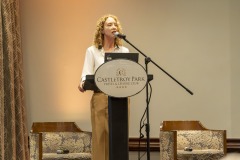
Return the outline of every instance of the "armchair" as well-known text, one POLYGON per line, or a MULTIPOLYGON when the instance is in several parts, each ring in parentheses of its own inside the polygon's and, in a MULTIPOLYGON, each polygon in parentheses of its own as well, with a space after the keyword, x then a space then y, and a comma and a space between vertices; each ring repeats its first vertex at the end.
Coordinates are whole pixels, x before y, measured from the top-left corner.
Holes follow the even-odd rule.
POLYGON ((184 160, 188 159, 195 160, 217 160, 223 158, 226 153, 226 130, 213 130, 205 128, 199 121, 163 121, 160 127, 160 160, 184 160), (188 151, 185 149, 191 149, 188 151))
POLYGON ((80 160, 91 160, 91 132, 82 131, 74 122, 36 122, 38 123, 33 123, 32 128, 29 139, 30 141, 30 160, 53 160, 57 159, 80 160), (63 150, 66 149, 70 152, 66 154, 57 154, 57 150, 63 150))

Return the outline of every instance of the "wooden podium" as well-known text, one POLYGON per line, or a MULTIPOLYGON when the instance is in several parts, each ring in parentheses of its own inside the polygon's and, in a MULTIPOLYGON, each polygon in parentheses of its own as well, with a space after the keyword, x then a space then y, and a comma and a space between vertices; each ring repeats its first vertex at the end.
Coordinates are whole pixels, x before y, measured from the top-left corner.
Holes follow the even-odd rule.
POLYGON ((94 75, 87 75, 84 85, 84 89, 86 90, 101 91, 108 95, 108 106, 109 128, 109 160, 129 160, 129 144, 128 146, 129 138, 129 131, 128 110, 129 106, 128 101, 128 97, 135 95, 142 91, 145 87, 148 82, 153 79, 153 75, 148 75, 143 67, 139 63, 138 65, 136 57, 139 54, 131 53, 126 54, 122 53, 118 54, 114 53, 110 53, 107 57, 105 54, 105 59, 112 59, 99 66, 94 75))
MULTIPOLYGON (((128 118, 128 114, 129 116, 128 109, 128 97, 118 98, 109 96, 108 98, 109 128, 109 160, 129 160, 129 144, 128 146, 129 140, 129 131, 128 133, 129 128, 128 123, 129 125, 128 118)), ((86 75, 86 80, 84 84, 84 89, 87 90, 99 91, 98 87, 95 84, 94 79, 94 75, 86 75)), ((147 75, 147 80, 150 81, 153 79, 153 75, 147 75)))

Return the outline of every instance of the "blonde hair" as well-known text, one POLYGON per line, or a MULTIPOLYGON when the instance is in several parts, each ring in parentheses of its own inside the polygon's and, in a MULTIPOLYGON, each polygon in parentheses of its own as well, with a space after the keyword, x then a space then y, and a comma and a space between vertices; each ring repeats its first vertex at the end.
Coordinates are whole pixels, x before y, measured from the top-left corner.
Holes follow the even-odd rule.
MULTIPOLYGON (((102 32, 104 28, 104 24, 107 19, 107 18, 111 17, 116 21, 117 25, 117 31, 120 33, 122 33, 122 28, 118 19, 116 16, 110 14, 102 16, 97 22, 97 25, 94 37, 94 40, 93 44, 96 48, 101 49, 103 47, 103 43, 104 37, 102 33, 102 32)), ((122 42, 121 39, 117 38, 115 38, 115 46, 122 46, 122 42)))

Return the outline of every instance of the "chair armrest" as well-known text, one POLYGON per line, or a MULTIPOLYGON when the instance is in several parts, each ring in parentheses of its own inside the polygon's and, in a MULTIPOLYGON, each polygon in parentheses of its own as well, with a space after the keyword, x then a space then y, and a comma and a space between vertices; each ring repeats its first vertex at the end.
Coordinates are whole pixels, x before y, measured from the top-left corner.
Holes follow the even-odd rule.
POLYGON ((215 132, 215 137, 218 138, 219 143, 221 144, 219 148, 221 150, 223 150, 225 156, 227 152, 227 141, 226 143, 227 139, 227 135, 226 130, 213 130, 211 131, 215 132))
POLYGON ((177 145, 176 139, 177 141, 177 132, 175 131, 160 131, 160 159, 163 160, 167 159, 170 160, 176 160, 177 158, 177 147, 176 143, 177 145))
POLYGON ((29 137, 30 141, 30 160, 42 160, 42 134, 40 133, 30 133, 29 137))

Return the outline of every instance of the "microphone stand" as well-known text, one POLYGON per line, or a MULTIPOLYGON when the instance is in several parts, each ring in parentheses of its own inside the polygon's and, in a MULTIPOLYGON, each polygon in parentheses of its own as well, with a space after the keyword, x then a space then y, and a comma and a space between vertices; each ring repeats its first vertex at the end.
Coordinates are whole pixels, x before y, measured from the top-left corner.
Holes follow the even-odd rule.
MULTIPOLYGON (((150 131, 149 116, 149 98, 148 94, 149 96, 148 91, 149 93, 148 85, 149 81, 147 81, 146 88, 146 114, 147 122, 145 126, 146 126, 146 130, 147 142, 147 160, 150 160, 150 131)), ((148 74, 148 63, 152 60, 148 57, 145 57, 145 65, 147 76, 148 74)))
MULTIPOLYGON (((189 94, 193 95, 193 92, 191 91, 182 84, 167 72, 163 69, 149 57, 142 52, 130 42, 126 39, 126 35, 119 35, 121 34, 117 35, 117 37, 123 39, 125 41, 140 53, 145 57, 145 62, 146 72, 148 76, 148 66, 147 66, 149 62, 153 63, 155 66, 161 70, 177 83, 186 90, 189 94)), ((146 85, 146 96, 147 98, 146 103, 147 101, 146 114, 147 122, 146 127, 147 143, 147 160, 150 160, 150 133, 149 116, 149 108, 148 91, 148 85, 149 81, 146 85)))

